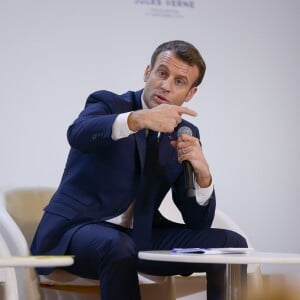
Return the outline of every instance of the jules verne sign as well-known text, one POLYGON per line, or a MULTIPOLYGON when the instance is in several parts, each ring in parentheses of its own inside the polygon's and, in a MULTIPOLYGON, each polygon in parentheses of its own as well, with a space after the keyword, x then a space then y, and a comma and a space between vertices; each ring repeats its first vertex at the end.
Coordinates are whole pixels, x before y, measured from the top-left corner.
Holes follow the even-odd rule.
POLYGON ((185 14, 189 11, 195 9, 195 1, 181 0, 134 0, 134 4, 139 7, 143 8, 144 12, 146 16, 160 17, 177 18, 184 18, 185 14))

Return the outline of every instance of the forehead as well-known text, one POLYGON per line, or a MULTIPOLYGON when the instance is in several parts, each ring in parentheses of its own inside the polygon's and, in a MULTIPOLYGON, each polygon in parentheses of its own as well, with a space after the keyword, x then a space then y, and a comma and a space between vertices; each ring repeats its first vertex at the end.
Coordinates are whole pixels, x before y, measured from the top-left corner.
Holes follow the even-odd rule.
POLYGON ((170 51, 164 51, 166 52, 162 52, 157 56, 153 69, 156 69, 160 67, 166 67, 170 72, 174 72, 178 75, 180 75, 188 77, 192 79, 196 79, 198 75, 198 69, 196 65, 191 66, 180 59, 172 52, 170 51))

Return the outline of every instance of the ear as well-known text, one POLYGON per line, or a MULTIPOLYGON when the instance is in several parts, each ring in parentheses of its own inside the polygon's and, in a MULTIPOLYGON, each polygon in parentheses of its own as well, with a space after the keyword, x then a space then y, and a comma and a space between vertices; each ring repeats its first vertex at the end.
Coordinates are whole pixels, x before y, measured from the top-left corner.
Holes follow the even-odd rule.
POLYGON ((190 101, 193 97, 197 91, 199 89, 196 87, 192 87, 188 93, 186 98, 185 101, 186 102, 190 101))
POLYGON ((149 78, 151 70, 150 65, 147 65, 147 66, 144 72, 144 82, 147 82, 149 78))

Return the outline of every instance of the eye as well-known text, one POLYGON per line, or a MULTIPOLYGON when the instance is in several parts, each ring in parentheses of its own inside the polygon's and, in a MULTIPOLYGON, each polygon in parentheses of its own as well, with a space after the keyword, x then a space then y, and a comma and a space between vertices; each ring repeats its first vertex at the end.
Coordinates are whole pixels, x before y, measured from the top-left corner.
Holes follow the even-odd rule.
POLYGON ((176 80, 175 78, 175 83, 177 86, 181 86, 185 84, 185 80, 181 78, 177 78, 176 80))
POLYGON ((158 72, 157 72, 159 77, 163 78, 167 76, 167 73, 163 70, 158 70, 158 72))

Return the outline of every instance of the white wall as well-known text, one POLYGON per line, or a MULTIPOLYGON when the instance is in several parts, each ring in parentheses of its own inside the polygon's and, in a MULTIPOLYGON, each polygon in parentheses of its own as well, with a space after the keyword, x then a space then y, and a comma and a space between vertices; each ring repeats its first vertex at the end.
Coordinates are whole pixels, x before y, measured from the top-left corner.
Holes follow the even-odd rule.
POLYGON ((99 89, 107 89, 119 92, 138 89, 143 86, 142 74, 154 48, 163 41, 174 39, 184 39, 193 43, 199 48, 207 63, 207 75, 191 106, 199 112, 199 116, 195 121, 202 133, 202 142, 213 173, 219 207, 233 217, 249 235, 256 248, 269 251, 300 252, 299 232, 300 224, 298 187, 300 163, 299 120, 300 38, 300 2, 296 0, 262 0, 242 1, 232 0, 172 1, 192 3, 194 8, 167 6, 166 1, 117 0, 113 1, 57 1, 36 1, 30 0, 1 2, 0 17, 0 86, 0 135, 1 139, 0 174, 0 188, 18 186, 58 186, 68 151, 66 129, 81 110, 89 93, 99 89))

